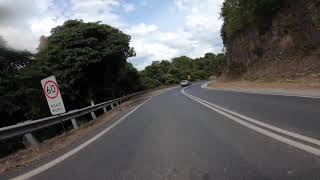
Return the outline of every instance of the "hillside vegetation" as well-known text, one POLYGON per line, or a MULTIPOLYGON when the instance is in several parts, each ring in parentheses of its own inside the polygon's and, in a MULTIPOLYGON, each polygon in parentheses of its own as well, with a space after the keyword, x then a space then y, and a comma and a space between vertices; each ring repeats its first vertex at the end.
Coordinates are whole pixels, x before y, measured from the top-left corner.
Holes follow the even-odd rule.
POLYGON ((232 39, 236 34, 251 28, 259 29, 260 33, 264 33, 270 26, 273 15, 280 9, 283 2, 283 0, 225 0, 221 11, 221 15, 224 21, 222 29, 222 36, 225 43, 228 43, 228 40, 232 39))
POLYGON ((148 87, 146 88, 152 88, 157 87, 163 85, 174 84, 178 83, 182 80, 187 79, 190 75, 191 80, 195 80, 200 79, 200 80, 207 79, 212 75, 220 76, 223 70, 225 61, 224 54, 220 54, 216 55, 212 53, 208 53, 203 57, 194 59, 184 56, 174 58, 170 61, 166 60, 160 61, 155 61, 150 65, 145 68, 140 74, 142 83, 148 87))
POLYGON ((224 22, 221 32, 226 51, 226 67, 223 74, 223 79, 236 79, 240 78, 245 80, 256 81, 312 82, 320 82, 320 49, 320 0, 296 0, 292 1, 288 0, 225 0, 222 8, 221 15, 224 22))
POLYGON ((50 116, 50 112, 44 95, 41 88, 40 80, 49 76, 55 75, 58 81, 67 111, 84 107, 89 106, 92 99, 97 103, 102 102, 131 93, 142 90, 167 85, 179 83, 183 79, 187 79, 188 75, 195 79, 207 79, 211 74, 220 75, 223 69, 224 63, 224 54, 215 55, 211 53, 207 53, 204 57, 193 59, 183 56, 171 60, 156 61, 139 73, 127 60, 131 57, 135 56, 135 52, 133 48, 129 46, 130 40, 130 36, 113 27, 98 22, 90 23, 85 23, 81 20, 68 20, 63 25, 53 28, 49 37, 41 37, 38 52, 34 54, 24 51, 16 51, 6 46, 6 42, 0 38, 0 127, 12 125, 24 121, 50 116))
POLYGON ((130 37, 117 29, 109 26, 98 23, 85 23, 80 20, 69 20, 62 25, 51 30, 51 35, 47 38, 42 38, 38 53, 34 55, 28 52, 20 52, 6 47, 5 41, 1 41, 0 52, 1 73, 0 84, 0 114, 1 118, 0 127, 11 125, 30 119, 35 119, 50 115, 47 103, 42 91, 40 80, 54 74, 57 78, 67 110, 84 107, 89 105, 90 100, 95 100, 97 103, 103 101, 142 89, 140 84, 138 71, 127 62, 127 58, 134 55, 134 50, 129 47, 130 37))

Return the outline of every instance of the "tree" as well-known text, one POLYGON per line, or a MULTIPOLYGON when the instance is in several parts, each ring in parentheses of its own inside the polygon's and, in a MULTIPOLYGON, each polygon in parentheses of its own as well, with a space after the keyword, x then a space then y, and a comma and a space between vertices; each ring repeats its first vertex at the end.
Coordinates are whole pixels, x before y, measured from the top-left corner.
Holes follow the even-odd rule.
POLYGON ((141 80, 139 74, 139 72, 135 69, 131 63, 126 63, 125 67, 122 69, 118 78, 118 85, 117 89, 114 90, 117 92, 118 92, 118 96, 125 94, 130 94, 128 93, 136 92, 143 89, 142 88, 143 84, 142 86, 141 80))
POLYGON ((269 27, 274 13, 278 11, 282 7, 283 0, 225 0, 221 12, 221 16, 224 21, 221 31, 221 35, 223 39, 225 44, 238 32, 243 31, 248 28, 256 28, 262 33, 269 27))
POLYGON ((172 65, 177 68, 179 69, 178 73, 177 75, 179 80, 187 79, 188 75, 192 75, 193 60, 190 58, 186 56, 180 56, 182 57, 177 57, 172 59, 172 65))
POLYGON ((142 86, 138 71, 129 63, 127 62, 127 58, 135 55, 134 49, 129 46, 130 37, 117 29, 97 22, 93 23, 85 23, 81 20, 68 20, 63 25, 52 29, 50 37, 41 36, 37 56, 25 51, 18 51, 8 48, 4 40, 0 36, 0 113, 1 119, 0 126, 5 126, 14 124, 29 119, 35 119, 50 115, 48 106, 40 84, 40 80, 51 75, 56 75, 67 110, 70 110, 88 105, 90 100, 101 102, 136 91, 141 90, 142 86))
POLYGON ((117 96, 118 84, 118 77, 121 76, 121 71, 125 69, 127 58, 135 55, 134 50, 129 45, 130 37, 119 30, 110 26, 94 22, 85 23, 81 20, 68 20, 61 26, 56 27, 51 30, 51 34, 47 40, 47 45, 41 47, 37 57, 42 72, 44 76, 55 75, 58 79, 64 100, 68 102, 65 104, 71 108, 79 107, 82 104, 87 104, 89 100, 102 101, 117 96))
POLYGON ((147 76, 141 76, 141 81, 143 85, 143 88, 146 89, 150 89, 158 87, 162 85, 161 82, 160 82, 157 80, 147 76))
POLYGON ((162 85, 176 84, 183 80, 188 78, 189 74, 193 80, 198 79, 207 79, 211 75, 221 75, 223 70, 225 61, 224 54, 220 54, 216 55, 212 53, 208 53, 203 57, 193 59, 186 56, 177 57, 172 59, 171 62, 166 60, 162 61, 155 61, 150 65, 146 67, 143 71, 141 71, 140 75, 147 88, 153 88, 162 85))
POLYGON ((48 42, 48 37, 42 35, 39 40, 39 45, 37 49, 39 51, 41 51, 47 46, 48 42))
POLYGON ((164 75, 165 83, 163 84, 167 85, 179 83, 179 79, 172 74, 166 74, 164 75))
POLYGON ((25 90, 19 85, 23 83, 19 80, 19 73, 28 65, 32 62, 33 56, 30 52, 24 51, 18 51, 8 48, 4 40, 0 37, 0 114, 1 118, 0 127, 5 126, 16 123, 24 119, 24 113, 25 105, 24 107, 25 101, 24 96, 25 90))

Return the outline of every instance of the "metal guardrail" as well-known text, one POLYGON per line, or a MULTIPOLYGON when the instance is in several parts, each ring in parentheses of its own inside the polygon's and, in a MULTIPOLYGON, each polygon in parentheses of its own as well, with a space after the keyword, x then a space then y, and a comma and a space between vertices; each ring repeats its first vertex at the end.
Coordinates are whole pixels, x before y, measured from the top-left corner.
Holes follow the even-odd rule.
POLYGON ((60 122, 71 120, 84 115, 87 114, 97 111, 97 110, 105 108, 109 106, 112 108, 115 103, 121 103, 127 100, 131 97, 139 95, 147 92, 148 90, 147 91, 143 91, 131 94, 126 96, 95 105, 87 107, 81 109, 73 110, 63 114, 44 118, 36 120, 30 121, 25 122, 14 125, 1 128, 0 129, 0 140, 2 140, 17 136, 19 136, 27 134, 43 128, 51 126, 57 124, 62 123, 60 122))

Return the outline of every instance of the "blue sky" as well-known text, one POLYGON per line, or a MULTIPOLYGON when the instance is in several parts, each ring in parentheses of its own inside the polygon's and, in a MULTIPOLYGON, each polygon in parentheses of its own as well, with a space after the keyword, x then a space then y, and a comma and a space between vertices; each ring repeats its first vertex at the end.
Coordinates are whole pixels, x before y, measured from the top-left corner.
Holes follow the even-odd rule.
POLYGON ((0 17, 0 35, 6 39, 9 45, 18 49, 26 49, 34 52, 39 43, 39 37, 42 35, 50 35, 50 29, 61 24, 66 20, 71 19, 82 19, 87 22, 90 21, 98 21, 118 28, 124 32, 131 35, 132 39, 131 46, 135 48, 137 56, 128 60, 134 64, 134 66, 140 70, 151 63, 152 61, 165 59, 169 60, 174 57, 185 55, 192 57, 197 57, 202 56, 207 52, 220 53, 223 47, 222 42, 220 37, 221 19, 219 19, 220 8, 223 0, 121 0, 19 0, 0 0, 0 10, 5 8, 7 15, 0 17))

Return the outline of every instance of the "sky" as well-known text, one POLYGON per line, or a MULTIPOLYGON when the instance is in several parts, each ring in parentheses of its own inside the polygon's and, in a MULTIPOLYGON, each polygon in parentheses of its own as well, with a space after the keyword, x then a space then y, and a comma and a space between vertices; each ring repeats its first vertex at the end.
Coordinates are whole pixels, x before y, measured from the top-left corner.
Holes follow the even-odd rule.
POLYGON ((222 51, 223 45, 220 35, 222 21, 219 17, 220 10, 223 0, 0 0, 0 35, 7 41, 8 45, 16 49, 35 52, 39 44, 39 39, 41 35, 49 36, 52 28, 63 24, 63 22, 69 19, 82 19, 86 22, 91 22, 102 21, 102 23, 110 25, 119 29, 132 37, 130 46, 134 47, 137 55, 129 60, 138 70, 142 70, 146 66, 157 60, 169 60, 174 57, 185 55, 193 58, 204 56, 206 52, 218 53, 222 51))

